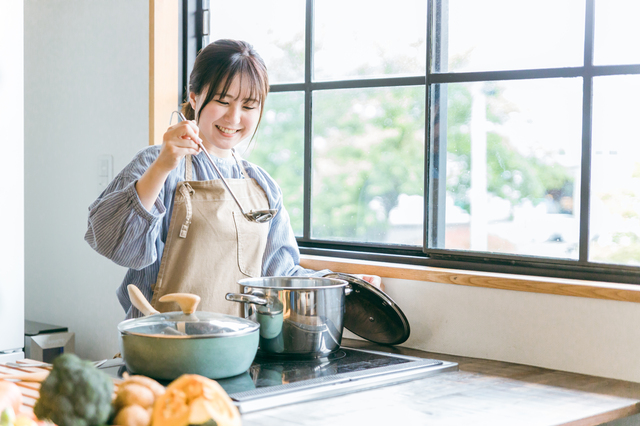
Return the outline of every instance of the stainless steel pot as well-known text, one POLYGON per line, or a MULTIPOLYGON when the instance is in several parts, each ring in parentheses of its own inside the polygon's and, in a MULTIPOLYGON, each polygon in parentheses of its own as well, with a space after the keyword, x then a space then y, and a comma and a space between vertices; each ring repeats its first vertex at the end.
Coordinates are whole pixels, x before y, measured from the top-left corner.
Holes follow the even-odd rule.
POLYGON ((261 324, 258 353, 270 356, 284 356, 292 358, 313 358, 324 357, 340 348, 343 330, 345 309, 345 296, 351 292, 348 282, 341 279, 306 277, 265 277, 239 280, 240 293, 227 293, 226 300, 245 303, 244 317, 261 324))
POLYGON ((196 310, 199 297, 194 295, 176 294, 163 296, 162 301, 176 301, 183 311, 160 313, 151 307, 137 288, 131 284, 128 288, 131 300, 135 307, 148 316, 123 321, 118 325, 121 353, 128 371, 132 374, 141 374, 161 380, 173 380, 184 374, 197 374, 213 379, 219 379, 240 375, 248 370, 257 352, 260 325, 253 321, 233 316, 196 310))

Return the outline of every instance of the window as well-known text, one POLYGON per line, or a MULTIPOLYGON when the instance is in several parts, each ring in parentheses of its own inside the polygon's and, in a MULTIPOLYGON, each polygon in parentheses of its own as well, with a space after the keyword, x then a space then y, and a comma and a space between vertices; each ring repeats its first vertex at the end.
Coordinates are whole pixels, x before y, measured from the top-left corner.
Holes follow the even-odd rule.
MULTIPOLYGON (((542 0, 534 3, 503 0, 397 0, 386 6, 366 7, 358 0, 203 1, 185 8, 186 28, 196 27, 196 47, 220 38, 240 38, 251 42, 269 67, 271 87, 257 141, 240 149, 245 157, 267 169, 280 184, 302 252, 458 268, 615 281, 637 282, 640 277, 640 142, 633 126, 640 116, 640 50, 628 40, 639 40, 640 33, 633 21, 640 7, 629 0, 542 0)), ((185 57, 196 55, 193 47, 186 47, 185 57)))

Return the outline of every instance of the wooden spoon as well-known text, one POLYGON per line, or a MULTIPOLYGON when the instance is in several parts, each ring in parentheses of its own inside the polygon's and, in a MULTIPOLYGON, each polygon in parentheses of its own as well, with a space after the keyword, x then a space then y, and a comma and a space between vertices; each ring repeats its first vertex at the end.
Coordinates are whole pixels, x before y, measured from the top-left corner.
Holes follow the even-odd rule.
MULTIPOLYGON (((177 302, 183 313, 187 315, 194 313, 201 299, 199 296, 186 293, 172 293, 161 297, 158 301, 165 302, 177 302)), ((147 316, 161 313, 154 308, 150 304, 138 288, 130 283, 127 287, 130 299, 133 306, 146 316, 147 316)), ((186 336, 186 326, 184 322, 180 322, 176 324, 176 329, 167 326, 164 330, 163 336, 169 335, 186 336)))
POLYGON ((147 301, 147 300, 137 286, 133 284, 129 284, 127 287, 129 296, 133 306, 146 316, 160 313, 147 301))
MULTIPOLYGON (((183 313, 188 315, 195 312, 201 299, 199 296, 187 293, 173 293, 162 296, 159 300, 161 302, 176 302, 180 307, 183 313)), ((139 289, 133 284, 129 284, 127 287, 130 299, 134 307, 135 307, 146 316, 157 314, 160 312, 152 307, 139 289)))

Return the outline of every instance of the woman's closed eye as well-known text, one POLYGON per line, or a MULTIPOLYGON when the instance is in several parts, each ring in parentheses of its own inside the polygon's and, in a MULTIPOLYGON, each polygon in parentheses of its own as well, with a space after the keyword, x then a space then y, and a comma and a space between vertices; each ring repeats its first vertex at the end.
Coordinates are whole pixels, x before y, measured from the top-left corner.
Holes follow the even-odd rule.
POLYGON ((243 103, 243 108, 247 110, 252 110, 257 108, 260 106, 260 102, 254 99, 246 99, 243 103))

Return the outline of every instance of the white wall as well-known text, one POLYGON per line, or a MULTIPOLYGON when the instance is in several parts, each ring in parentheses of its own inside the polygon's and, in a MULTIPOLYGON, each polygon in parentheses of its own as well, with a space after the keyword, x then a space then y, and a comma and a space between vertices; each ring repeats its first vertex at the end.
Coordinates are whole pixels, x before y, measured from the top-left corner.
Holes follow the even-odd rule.
POLYGON ((23 346, 24 326, 21 320, 24 310, 24 139, 23 89, 24 85, 23 70, 23 6, 21 1, 0 2, 0 122, 2 150, 0 152, 0 180, 2 187, 0 200, 0 351, 18 350, 23 346))
POLYGON ((636 303, 522 292, 392 279, 384 279, 386 290, 406 314, 411 326, 411 336, 404 346, 441 353, 513 362, 593 375, 640 382, 640 304, 636 303))
MULTIPOLYGON (((83 240, 86 224, 87 207, 97 196, 97 159, 102 154, 113 154, 115 171, 119 171, 148 140, 148 1, 26 0, 25 9, 26 267, 26 316, 30 319, 67 326, 77 334, 77 352, 83 357, 97 359, 111 356, 117 349, 116 324, 124 317, 114 293, 125 273, 124 269, 95 254, 83 240)), ((640 304, 387 279, 386 289, 408 316, 413 330, 407 346, 436 352, 502 360, 640 382, 640 304)))
POLYGON ((114 173, 123 168, 136 152, 148 144, 149 7, 147 0, 25 0, 25 175, 26 319, 66 326, 76 333, 76 351, 82 356, 95 359, 111 356, 117 351, 117 323, 123 319, 123 312, 115 297, 115 290, 124 276, 124 269, 99 256, 83 241, 87 219, 87 207, 98 196, 98 160, 101 155, 113 155, 114 173))

